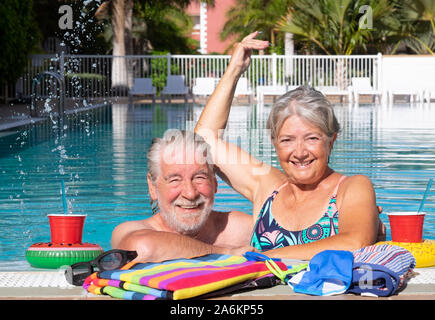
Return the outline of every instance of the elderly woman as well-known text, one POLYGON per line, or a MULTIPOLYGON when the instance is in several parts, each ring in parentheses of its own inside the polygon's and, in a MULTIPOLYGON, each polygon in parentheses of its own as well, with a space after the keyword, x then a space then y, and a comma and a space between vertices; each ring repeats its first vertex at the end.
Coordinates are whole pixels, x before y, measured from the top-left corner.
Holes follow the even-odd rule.
POLYGON ((282 170, 263 163, 248 154, 237 146, 222 140, 218 134, 226 125, 236 85, 240 76, 249 66, 252 49, 263 49, 268 46, 268 42, 255 39, 256 31, 236 46, 227 69, 215 91, 206 105, 196 126, 195 131, 204 137, 211 147, 215 163, 219 170, 222 178, 233 188, 253 203, 253 222, 254 226, 251 239, 251 246, 271 257, 302 259, 310 259, 317 253, 326 249, 345 250, 354 250, 372 244, 376 241, 379 220, 374 189, 370 180, 364 175, 345 176, 333 170, 328 164, 330 156, 340 128, 330 103, 319 91, 304 87, 300 87, 281 96, 272 108, 267 124, 282 170))

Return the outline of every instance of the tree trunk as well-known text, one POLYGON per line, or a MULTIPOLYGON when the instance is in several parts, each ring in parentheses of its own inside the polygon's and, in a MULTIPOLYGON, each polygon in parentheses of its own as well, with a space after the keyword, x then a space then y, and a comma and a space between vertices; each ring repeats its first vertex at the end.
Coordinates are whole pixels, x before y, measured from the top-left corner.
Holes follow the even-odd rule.
POLYGON ((287 82, 288 82, 293 72, 293 63, 294 47, 293 34, 288 32, 285 32, 284 44, 285 48, 286 63, 285 66, 285 78, 287 82))
MULTIPOLYGON (((133 55, 133 37, 132 33, 133 21, 133 10, 134 0, 125 0, 125 33, 124 37, 125 43, 125 55, 133 55)), ((126 59, 127 79, 128 88, 131 89, 133 86, 133 59, 129 58, 131 59, 126 59)))
POLYGON ((342 58, 338 58, 336 61, 335 72, 335 81, 334 85, 340 89, 340 90, 344 90, 346 89, 348 84, 347 81, 347 69, 346 60, 342 58))
POLYGON ((132 37, 131 33, 132 25, 132 18, 133 0, 112 0, 112 17, 113 39, 113 55, 114 57, 112 63, 112 90, 116 94, 120 94, 125 95, 128 91, 129 85, 132 85, 132 79, 129 84, 129 77, 131 79, 131 68, 127 67, 130 65, 125 57, 126 54, 130 54, 132 50, 132 37))

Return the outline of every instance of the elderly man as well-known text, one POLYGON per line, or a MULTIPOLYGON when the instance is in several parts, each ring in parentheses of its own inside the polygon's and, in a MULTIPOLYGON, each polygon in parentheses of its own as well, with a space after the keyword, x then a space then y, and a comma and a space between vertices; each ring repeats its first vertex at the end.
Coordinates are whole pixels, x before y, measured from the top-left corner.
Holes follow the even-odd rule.
POLYGON ((212 163, 208 145, 200 136, 188 131, 168 130, 161 139, 154 139, 147 155, 149 171, 147 177, 150 196, 153 202, 157 203, 159 212, 149 218, 142 220, 125 222, 116 227, 112 235, 112 247, 129 250, 134 250, 138 252, 138 261, 157 261, 215 253, 239 255, 254 249, 248 245, 253 225, 252 218, 249 214, 236 211, 226 212, 218 212, 213 210, 214 196, 217 190, 217 183, 212 163))

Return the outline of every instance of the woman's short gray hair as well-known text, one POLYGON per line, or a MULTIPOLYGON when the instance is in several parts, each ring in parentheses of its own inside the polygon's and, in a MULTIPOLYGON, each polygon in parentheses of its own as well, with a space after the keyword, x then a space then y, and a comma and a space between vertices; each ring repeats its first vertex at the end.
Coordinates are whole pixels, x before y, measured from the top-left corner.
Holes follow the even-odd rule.
POLYGON ((166 161, 168 163, 177 163, 174 156, 184 152, 185 157, 183 161, 183 164, 193 163, 193 160, 201 164, 207 164, 210 170, 210 174, 214 174, 214 167, 209 145, 201 136, 191 131, 173 129, 169 129, 164 134, 162 138, 154 138, 147 153, 148 169, 152 180, 154 183, 161 173, 161 165, 162 161, 166 161))
POLYGON ((267 127, 270 131, 271 137, 273 140, 277 138, 278 133, 284 122, 287 118, 293 115, 296 115, 306 120, 310 123, 321 129, 328 137, 331 137, 340 130, 340 126, 335 116, 332 105, 322 93, 310 87, 305 86, 301 86, 286 93, 279 98, 273 106, 267 122, 267 127))

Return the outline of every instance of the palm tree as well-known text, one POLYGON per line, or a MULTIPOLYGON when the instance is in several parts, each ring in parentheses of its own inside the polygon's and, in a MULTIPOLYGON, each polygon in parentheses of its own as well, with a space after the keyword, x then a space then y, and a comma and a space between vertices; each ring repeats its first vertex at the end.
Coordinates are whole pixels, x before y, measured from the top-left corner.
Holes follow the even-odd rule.
MULTIPOLYGON (((277 21, 277 29, 285 32, 289 32, 295 35, 295 40, 305 44, 305 46, 314 48, 314 51, 319 51, 329 55, 349 55, 357 48, 366 50, 367 43, 376 39, 379 35, 378 30, 384 30, 386 22, 393 12, 393 5, 387 0, 292 0, 286 15, 277 21), (371 23, 361 23, 367 21, 371 23)), ((347 86, 346 79, 347 79, 344 59, 338 58, 336 62, 335 71, 335 85, 342 89, 347 86)))
POLYGON ((377 30, 382 29, 386 19, 392 15, 394 11, 393 5, 387 0, 293 0, 288 10, 287 14, 278 21, 277 26, 278 30, 290 32, 294 34, 297 40, 304 42, 308 44, 313 44, 325 54, 349 55, 358 47, 363 47, 378 35, 377 30), (360 27, 359 22, 366 20, 370 18, 373 23, 373 28, 368 28, 360 27), (368 6, 371 10, 367 10, 362 16, 360 10, 363 6, 368 6))
POLYGON ((414 4, 415 11, 418 15, 418 20, 429 21, 432 28, 432 31, 435 36, 435 1, 431 0, 416 0, 412 3, 414 4))
POLYGON ((120 94, 126 92, 131 84, 129 80, 131 77, 131 73, 127 65, 127 61, 124 56, 132 53, 132 40, 131 36, 132 26, 133 7, 134 3, 133 0, 109 0, 102 3, 96 13, 96 17, 101 20, 108 16, 111 16, 111 21, 113 33, 113 40, 112 44, 113 48, 113 53, 112 69, 111 86, 114 91, 120 94))
POLYGON ((400 38, 400 42, 402 42, 415 53, 420 54, 429 54, 434 55, 435 49, 435 1, 431 0, 404 0, 400 1, 396 0, 394 2, 398 9, 399 18, 401 22, 396 31, 400 38))

